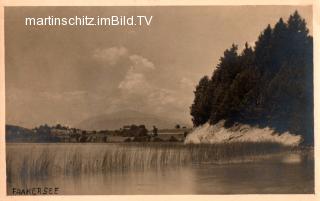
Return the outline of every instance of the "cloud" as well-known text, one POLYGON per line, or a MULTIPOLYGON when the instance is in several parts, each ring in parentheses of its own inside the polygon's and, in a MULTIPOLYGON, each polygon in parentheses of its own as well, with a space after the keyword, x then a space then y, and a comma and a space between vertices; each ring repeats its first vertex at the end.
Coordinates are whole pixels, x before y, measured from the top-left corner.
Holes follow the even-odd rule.
POLYGON ((191 88, 195 87, 195 85, 194 81, 188 78, 184 77, 182 77, 180 81, 180 87, 183 88, 188 88, 193 87, 191 88))
POLYGON ((84 91, 69 91, 63 92, 22 90, 18 88, 11 88, 7 90, 6 97, 6 106, 7 112, 6 120, 8 124, 17 124, 31 128, 45 123, 52 125, 58 122, 71 125, 76 122, 78 122, 90 115, 87 111, 94 111, 89 105, 98 105, 101 100, 97 100, 95 94, 89 94, 84 91), (21 120, 17 122, 18 116, 21 120))
POLYGON ((117 87, 117 93, 112 95, 110 103, 107 106, 107 111, 111 111, 127 109, 144 110, 142 111, 149 112, 161 106, 164 111, 166 104, 174 101, 171 96, 173 93, 168 90, 161 87, 157 86, 152 82, 153 78, 152 72, 156 69, 156 65, 146 57, 130 52, 126 47, 109 47, 95 50, 92 57, 103 62, 107 62, 107 64, 112 65, 118 68, 125 66, 117 87))
POLYGON ((129 57, 131 62, 132 62, 132 67, 131 65, 132 70, 139 72, 147 70, 151 70, 155 69, 155 65, 147 59, 139 55, 132 55, 129 57))
POLYGON ((128 56, 128 57, 130 61, 130 66, 127 71, 124 77, 124 78, 119 84, 118 88, 122 90, 123 93, 134 94, 144 94, 149 93, 152 88, 154 88, 150 83, 150 79, 148 79, 148 76, 151 71, 155 69, 155 65, 150 61, 146 58, 140 55, 133 54, 133 55, 128 56))
POLYGON ((135 93, 140 94, 145 92, 148 90, 149 92, 149 84, 144 74, 140 73, 136 73, 132 70, 129 70, 126 75, 123 81, 121 82, 120 83, 118 88, 125 91, 127 93, 131 93, 129 94, 135 93))
POLYGON ((125 57, 128 56, 128 50, 124 47, 112 47, 110 48, 100 49, 96 49, 93 55, 94 58, 102 60, 105 62, 106 62, 111 65, 115 65, 120 59, 125 57))
POLYGON ((148 113, 156 112, 159 113, 166 113, 172 109, 177 106, 178 101, 176 95, 178 94, 172 90, 164 88, 153 83, 154 76, 155 75, 151 73, 157 68, 153 62, 141 55, 131 54, 127 49, 119 47, 111 47, 113 48, 108 48, 100 52, 104 59, 109 62, 113 61, 112 62, 114 65, 119 63, 123 60, 130 61, 127 63, 127 69, 124 75, 122 80, 118 83, 118 93, 114 96, 113 96, 108 108, 109 111, 128 109, 132 109, 137 110, 148 113))
MULTIPOLYGON (((16 88, 10 88, 6 96, 7 102, 7 110, 11 113, 17 114, 6 117, 9 123, 14 122, 21 116, 24 121, 17 123, 31 127, 43 123, 53 124, 59 121, 65 124, 74 125, 83 120, 95 115, 122 110, 137 110, 146 113, 152 113, 158 116, 176 118, 183 116, 190 101, 186 99, 186 89, 192 84, 190 80, 184 77, 175 81, 176 86, 170 88, 163 86, 161 82, 154 81, 158 73, 159 67, 145 56, 130 52, 126 47, 108 47, 94 50, 89 54, 90 60, 83 66, 91 66, 88 68, 83 68, 81 72, 80 82, 75 82, 75 87, 66 88, 63 90, 31 90, 27 91, 16 88), (31 110, 37 111, 30 116, 31 110), (27 105, 29 108, 25 109, 27 105), (95 66, 95 68, 90 67, 95 66)), ((79 72, 79 68, 74 72, 79 72)), ((77 74, 72 75, 77 78, 77 74)))
POLYGON ((187 99, 183 96, 187 93, 183 93, 184 91, 163 88, 163 87, 153 84, 148 76, 148 73, 137 73, 132 70, 129 70, 124 79, 119 86, 120 92, 121 90, 120 96, 114 98, 111 104, 110 110, 125 109, 138 110, 142 112, 156 114, 160 116, 166 117, 170 116, 172 118, 180 119, 186 110, 186 105, 189 105, 190 100, 187 99))

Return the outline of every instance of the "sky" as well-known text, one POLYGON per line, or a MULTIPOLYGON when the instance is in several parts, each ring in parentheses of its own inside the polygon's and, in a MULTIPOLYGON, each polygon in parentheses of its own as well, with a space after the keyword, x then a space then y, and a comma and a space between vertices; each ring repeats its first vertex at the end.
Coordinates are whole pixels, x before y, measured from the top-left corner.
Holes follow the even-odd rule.
POLYGON ((273 25, 282 17, 285 21, 296 9, 305 20, 312 34, 312 6, 199 6, 195 7, 153 6, 151 7, 9 7, 5 7, 5 64, 6 98, 6 123, 30 128, 45 123, 52 125, 58 123, 71 126, 75 125, 85 119, 99 115, 124 110, 133 110, 166 118, 173 118, 178 119, 182 122, 191 122, 190 109, 194 96, 193 91, 200 78, 206 75, 211 76, 214 69, 225 49, 229 48, 233 43, 239 46, 240 51, 247 41, 252 46, 261 32, 269 24, 273 25), (127 26, 116 27, 66 26, 24 26, 25 17, 71 17, 80 16, 141 15, 154 16, 150 26, 133 27, 127 26))

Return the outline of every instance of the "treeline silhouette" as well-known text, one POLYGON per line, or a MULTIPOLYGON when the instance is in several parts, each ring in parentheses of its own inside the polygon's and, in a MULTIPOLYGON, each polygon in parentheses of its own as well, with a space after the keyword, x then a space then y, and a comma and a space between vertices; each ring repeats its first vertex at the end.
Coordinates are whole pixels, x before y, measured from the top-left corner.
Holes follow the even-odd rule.
POLYGON ((207 122, 214 124, 221 120, 226 120, 225 127, 230 127, 236 122, 249 124, 262 127, 269 126, 280 132, 289 131, 293 133, 302 135, 305 143, 313 143, 313 38, 309 34, 305 20, 303 20, 296 10, 285 23, 282 18, 277 22, 273 28, 269 24, 262 32, 255 43, 254 49, 246 43, 242 52, 238 53, 237 46, 233 44, 230 48, 225 51, 214 71, 212 77, 204 76, 199 82, 194 93, 195 95, 194 101, 191 107, 191 113, 194 126, 198 126, 207 122))

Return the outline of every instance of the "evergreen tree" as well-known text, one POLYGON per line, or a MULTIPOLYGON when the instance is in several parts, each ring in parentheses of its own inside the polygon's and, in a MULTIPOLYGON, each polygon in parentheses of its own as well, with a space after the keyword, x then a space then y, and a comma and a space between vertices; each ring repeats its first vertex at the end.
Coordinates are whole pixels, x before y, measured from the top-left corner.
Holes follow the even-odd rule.
POLYGON ((191 108, 192 119, 195 126, 199 126, 209 121, 214 124, 223 119, 228 123, 224 126, 232 125, 233 122, 239 122, 262 126, 268 126, 282 132, 287 131, 297 134, 303 135, 305 143, 313 143, 313 40, 309 33, 305 22, 296 11, 289 18, 285 23, 281 17, 272 29, 269 24, 257 39, 254 50, 246 44, 244 49, 240 55, 237 54, 237 46, 233 44, 224 54, 212 75, 211 80, 206 76, 201 79, 196 89, 194 102, 191 108))
POLYGON ((191 114, 193 117, 192 119, 194 126, 198 126, 203 124, 207 122, 208 121, 211 109, 211 102, 210 85, 210 81, 208 77, 209 76, 204 76, 199 82, 194 93, 195 95, 194 103, 192 105, 190 109, 191 110, 191 114))
POLYGON ((233 44, 230 49, 228 49, 224 52, 224 56, 220 58, 220 62, 217 67, 217 68, 212 77, 212 83, 211 88, 215 91, 211 91, 212 96, 211 109, 210 119, 211 123, 215 123, 221 119, 226 118, 229 112, 228 109, 227 95, 226 92, 232 83, 235 77, 240 70, 238 62, 237 46, 233 44))

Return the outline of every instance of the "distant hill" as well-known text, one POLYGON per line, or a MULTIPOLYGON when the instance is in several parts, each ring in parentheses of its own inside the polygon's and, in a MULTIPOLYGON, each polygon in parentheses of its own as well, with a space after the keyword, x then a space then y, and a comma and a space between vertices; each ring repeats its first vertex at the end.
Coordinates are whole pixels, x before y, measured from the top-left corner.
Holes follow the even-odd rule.
POLYGON ((17 126, 13 125, 6 125, 6 142, 26 141, 31 141, 35 134, 32 130, 17 126))
POLYGON ((19 126, 11 125, 6 125, 6 135, 5 133, 6 142, 58 142, 60 141, 58 137, 52 136, 48 133, 37 133, 30 129, 24 128, 19 126))
POLYGON ((130 125, 134 124, 139 125, 144 124, 149 130, 154 125, 159 128, 174 128, 175 124, 187 125, 186 123, 173 119, 169 117, 165 118, 150 114, 143 113, 138 111, 130 110, 124 110, 112 113, 103 114, 86 119, 80 122, 76 127, 81 129, 94 130, 112 130, 121 128, 125 125, 130 125))

